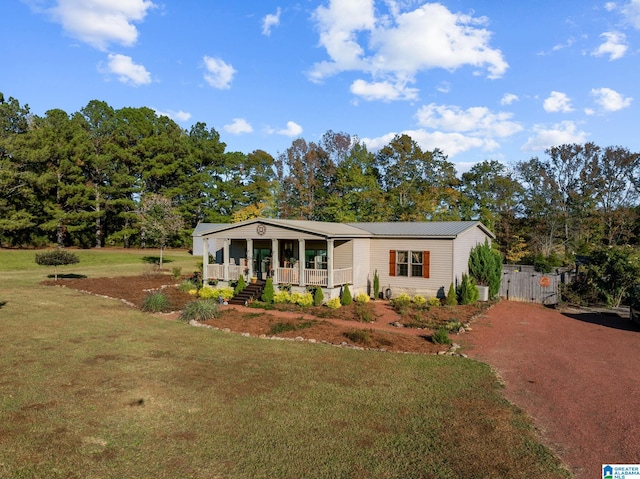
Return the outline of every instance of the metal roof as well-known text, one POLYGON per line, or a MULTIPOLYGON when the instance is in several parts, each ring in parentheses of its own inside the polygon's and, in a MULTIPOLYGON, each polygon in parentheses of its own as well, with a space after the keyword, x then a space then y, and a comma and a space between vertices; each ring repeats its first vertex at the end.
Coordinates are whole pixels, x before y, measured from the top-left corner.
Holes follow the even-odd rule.
POLYGON ((423 237, 454 238, 471 228, 478 227, 492 238, 496 238, 482 223, 475 221, 429 222, 381 222, 359 223, 340 223, 300 220, 295 220, 264 218, 257 218, 235 223, 198 223, 192 235, 198 237, 224 230, 231 229, 250 224, 263 223, 290 229, 322 235, 328 238, 343 237, 423 237))

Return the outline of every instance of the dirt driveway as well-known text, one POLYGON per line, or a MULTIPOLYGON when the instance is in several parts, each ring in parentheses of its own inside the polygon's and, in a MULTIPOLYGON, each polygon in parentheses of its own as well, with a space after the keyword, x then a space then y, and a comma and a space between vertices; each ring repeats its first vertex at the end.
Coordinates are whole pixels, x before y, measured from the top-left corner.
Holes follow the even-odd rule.
POLYGON ((505 396, 531 415, 545 440, 559 455, 578 479, 601 478, 602 463, 640 464, 640 327, 617 315, 605 315, 575 310, 562 313, 539 305, 501 301, 473 324, 473 330, 460 339, 470 357, 486 362, 496 368, 506 385, 505 396))

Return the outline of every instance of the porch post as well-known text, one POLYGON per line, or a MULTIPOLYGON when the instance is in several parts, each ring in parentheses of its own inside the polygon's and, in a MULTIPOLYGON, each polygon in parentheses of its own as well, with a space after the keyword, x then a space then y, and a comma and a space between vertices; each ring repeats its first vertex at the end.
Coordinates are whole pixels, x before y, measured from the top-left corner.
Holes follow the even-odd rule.
POLYGON ((305 244, 305 240, 301 238, 302 239, 298 239, 299 249, 299 254, 298 252, 299 260, 299 286, 304 287, 305 285, 305 277, 304 279, 305 271, 305 263, 306 257, 305 244))
POLYGON ((271 267, 273 268, 272 277, 272 281, 274 284, 278 284, 277 277, 277 269, 279 266, 278 244, 278 240, 274 238, 272 241, 272 254, 271 267))
POLYGON ((334 287, 333 268, 334 239, 327 239, 327 272, 328 280, 327 287, 330 289, 334 287))
POLYGON ((229 252, 229 244, 230 240, 226 238, 223 241, 223 280, 225 281, 229 281, 229 259, 230 261, 229 252))
POLYGON ((253 240, 250 238, 246 240, 246 246, 247 252, 246 250, 247 263, 249 278, 250 278, 254 276, 253 260, 253 240))
POLYGON ((209 251, 208 238, 203 238, 202 261, 203 259, 203 284, 206 284, 208 277, 209 251))

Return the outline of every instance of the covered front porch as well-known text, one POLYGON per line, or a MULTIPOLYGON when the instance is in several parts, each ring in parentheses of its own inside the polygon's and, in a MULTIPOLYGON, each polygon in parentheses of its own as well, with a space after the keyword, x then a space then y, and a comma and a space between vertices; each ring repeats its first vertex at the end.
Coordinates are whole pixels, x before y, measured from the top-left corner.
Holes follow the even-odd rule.
POLYGON ((248 282, 251 278, 263 279, 272 278, 274 285, 285 285, 305 289, 310 286, 321 287, 329 292, 346 284, 353 284, 353 264, 352 245, 350 240, 319 239, 253 238, 242 239, 238 238, 213 238, 203 237, 203 277, 205 284, 211 279, 226 283, 237 281, 243 275, 248 282))

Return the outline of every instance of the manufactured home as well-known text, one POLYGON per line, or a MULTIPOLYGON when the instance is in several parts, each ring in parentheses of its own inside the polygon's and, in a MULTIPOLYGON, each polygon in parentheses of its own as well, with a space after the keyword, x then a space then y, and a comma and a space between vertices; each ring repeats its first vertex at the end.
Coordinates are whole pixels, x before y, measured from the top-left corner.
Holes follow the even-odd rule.
POLYGON ((457 284, 463 274, 468 272, 469 253, 475 245, 493 240, 496 236, 478 221, 434 222, 333 223, 313 221, 257 218, 233 224, 200 223, 193 232, 193 255, 203 255, 203 281, 215 280, 224 285, 237 280, 243 274, 247 280, 272 278, 274 285, 285 285, 293 290, 304 291, 311 287, 322 287, 325 298, 338 297, 342 288, 348 283, 353 294, 361 293, 372 294, 374 274, 378 275, 381 293, 390 298, 402 293, 444 297, 451 283, 457 284))

